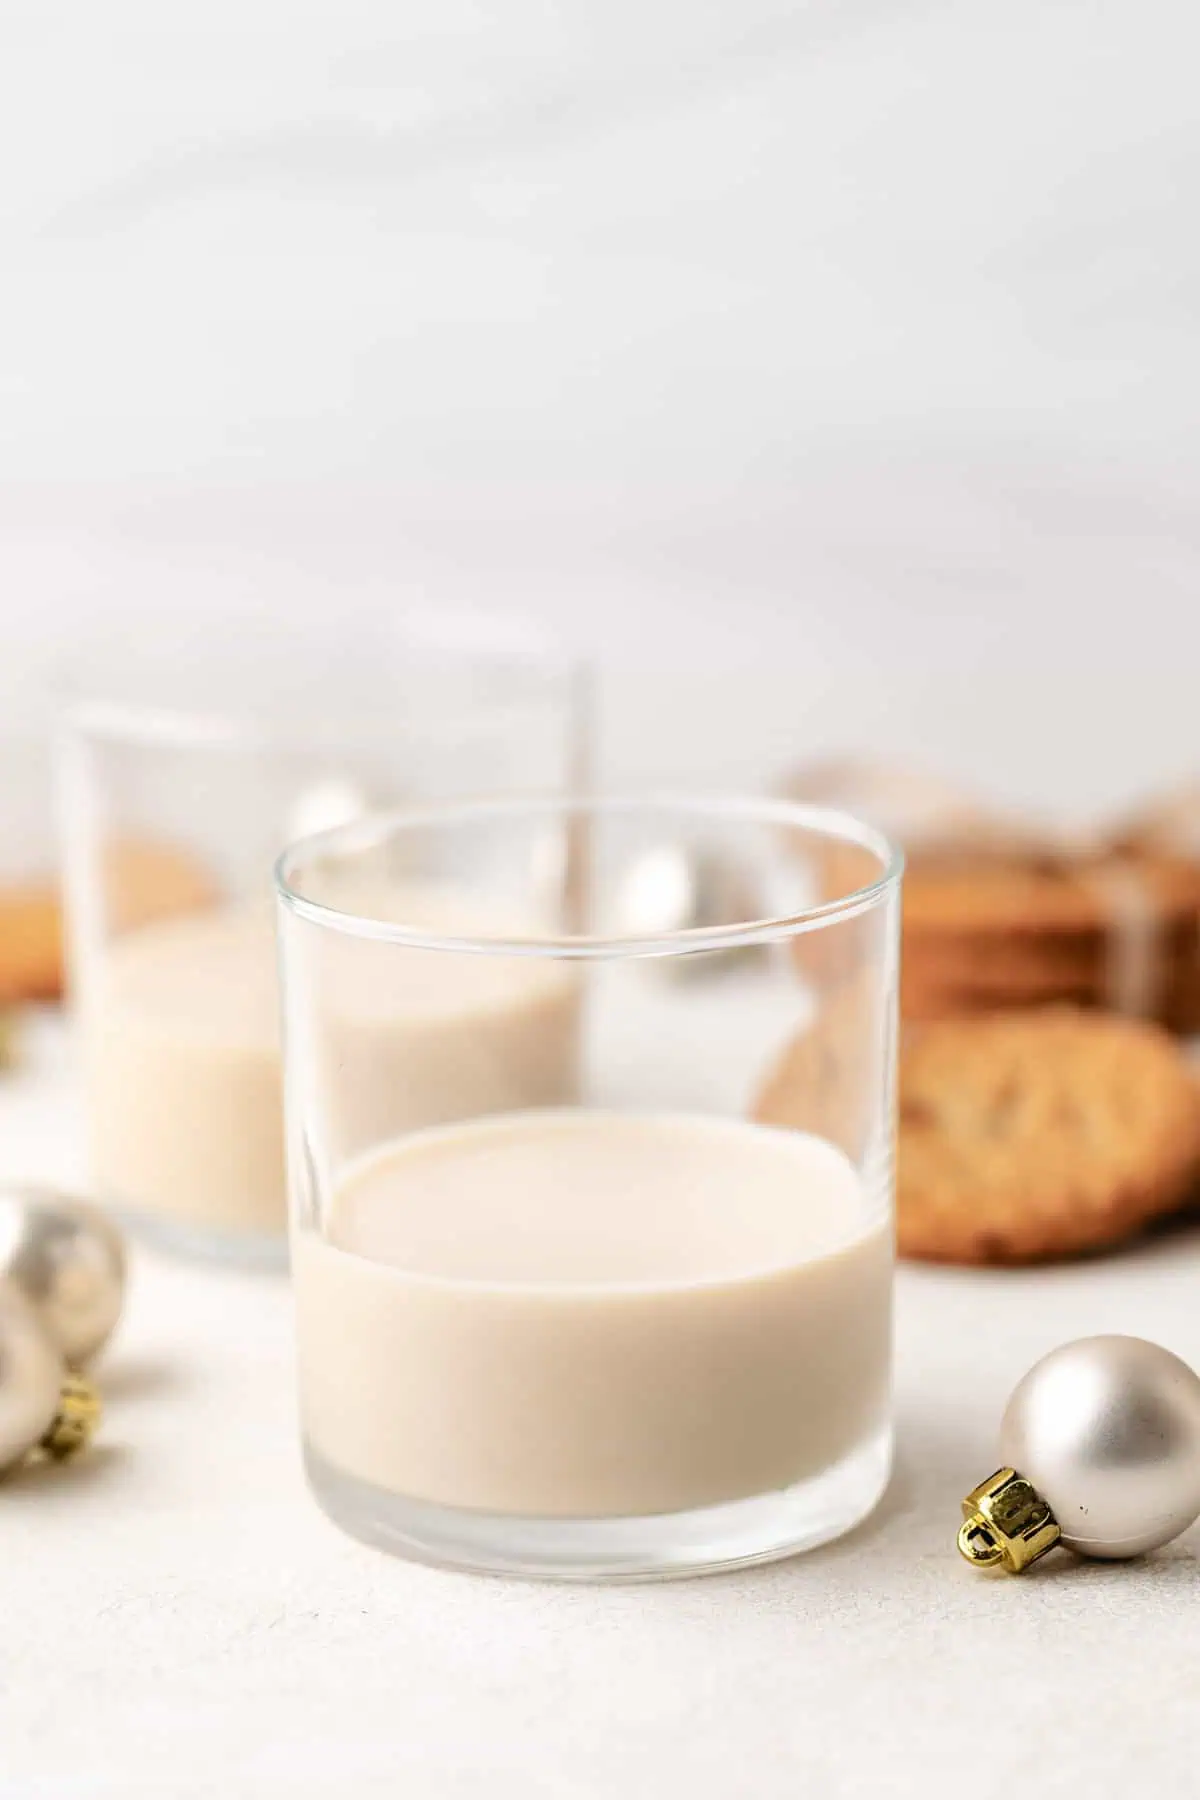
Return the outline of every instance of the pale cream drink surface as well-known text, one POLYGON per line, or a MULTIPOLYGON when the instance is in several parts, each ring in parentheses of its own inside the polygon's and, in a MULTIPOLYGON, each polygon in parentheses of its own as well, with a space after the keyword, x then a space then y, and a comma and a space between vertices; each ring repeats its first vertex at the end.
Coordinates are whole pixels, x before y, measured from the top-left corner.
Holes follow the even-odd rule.
MULTIPOLYGON (((231 1233, 282 1235, 286 1222, 281 1061, 274 931, 269 911, 213 910, 145 928, 113 942, 82 1008, 93 1181, 106 1200, 141 1213, 231 1233)), ((396 953, 383 975, 356 962, 353 946, 332 944, 326 954, 340 958, 337 1004, 324 1020, 331 1066, 329 1135, 342 1155, 396 1132, 496 1110, 567 1102, 575 1095, 580 988, 570 972, 526 961, 396 953)), ((444 897, 424 895, 425 909, 437 918, 477 926, 481 916, 444 897)), ((374 896, 382 908, 395 895, 374 896)))
POLYGON ((332 1193, 322 1234, 299 1228, 294 1244, 302 1414, 308 1454, 317 1479, 341 1477, 416 1502, 523 1518, 611 1518, 681 1513, 788 1488, 831 1470, 887 1434, 892 1246, 890 1229, 844 1154, 821 1139, 728 1118, 566 1108, 473 1120, 400 1138, 349 1165, 332 1193))

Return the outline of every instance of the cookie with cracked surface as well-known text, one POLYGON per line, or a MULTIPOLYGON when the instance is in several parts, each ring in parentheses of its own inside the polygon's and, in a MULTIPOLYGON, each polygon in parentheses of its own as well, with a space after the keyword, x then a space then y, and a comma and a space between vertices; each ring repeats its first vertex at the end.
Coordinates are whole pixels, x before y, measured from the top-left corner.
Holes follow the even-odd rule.
POLYGON ((944 1022, 916 1032, 903 1047, 899 1078, 898 1242, 902 1256, 963 1263, 1026 1262, 1093 1251, 1120 1241, 1184 1203, 1200 1171, 1200 1096, 1193 1072, 1170 1037, 1155 1025, 1103 1013, 1055 1009, 944 1022))

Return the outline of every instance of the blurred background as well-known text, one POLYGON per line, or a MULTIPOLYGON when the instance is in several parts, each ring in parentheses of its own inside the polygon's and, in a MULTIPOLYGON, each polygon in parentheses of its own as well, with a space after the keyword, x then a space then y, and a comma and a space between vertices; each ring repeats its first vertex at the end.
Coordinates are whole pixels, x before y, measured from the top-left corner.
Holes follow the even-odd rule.
POLYGON ((1196 687, 1200 658, 1200 240, 1195 11, 1180 0, 1139 5, 951 0, 510 0, 503 6, 210 0, 203 8, 6 1, 0 36, 0 704, 10 725, 40 709, 54 658, 97 631, 118 641, 169 615, 182 633, 237 633, 250 613, 288 632, 334 608, 343 619, 411 606, 521 614, 596 656, 606 678, 602 758, 609 778, 760 783, 794 759, 847 748, 895 751, 1068 819, 1107 812, 1200 764, 1196 687))

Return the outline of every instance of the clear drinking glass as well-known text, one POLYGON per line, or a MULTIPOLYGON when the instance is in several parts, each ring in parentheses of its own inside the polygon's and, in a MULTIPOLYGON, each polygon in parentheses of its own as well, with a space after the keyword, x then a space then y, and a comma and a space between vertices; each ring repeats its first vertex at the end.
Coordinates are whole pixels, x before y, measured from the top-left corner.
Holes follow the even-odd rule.
POLYGON ((278 865, 292 1239, 304 1448, 310 1482, 324 1510, 352 1533, 406 1555, 472 1569, 578 1578, 668 1575, 777 1557, 840 1535, 871 1511, 889 1478, 895 1012, 900 857, 877 832, 845 815, 784 802, 573 801, 472 803, 366 821, 291 846, 278 865))
POLYGON ((31 720, 0 725, 0 1066, 7 1038, 2 1021, 7 1007, 37 1001, 55 1001, 60 997, 62 982, 62 941, 61 908, 54 827, 53 790, 48 724, 31 720))
POLYGON ((68 712, 59 762, 72 981, 81 1036, 90 1163, 96 1192, 147 1235, 186 1253, 268 1264, 286 1261, 286 1207, 276 957, 270 870, 285 843, 381 807, 472 793, 573 791, 584 777, 588 741, 584 681, 578 667, 535 644, 497 639, 483 648, 401 634, 371 646, 230 643, 152 666, 143 658, 125 681, 95 678, 68 712))

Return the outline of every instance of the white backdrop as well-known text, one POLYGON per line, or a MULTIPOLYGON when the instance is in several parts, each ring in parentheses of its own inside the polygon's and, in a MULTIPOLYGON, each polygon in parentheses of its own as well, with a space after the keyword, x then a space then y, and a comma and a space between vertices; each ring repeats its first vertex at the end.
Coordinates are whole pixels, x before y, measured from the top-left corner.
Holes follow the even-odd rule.
POLYGON ((1200 764, 1200 408, 1200 125, 1194 77, 1200 34, 1189 0, 1012 0, 609 0, 296 3, 0 0, 0 682, 10 711, 35 696, 50 656, 90 619, 130 635, 151 610, 184 606, 223 631, 246 595, 287 621, 312 610, 434 604, 518 610, 596 652, 609 674, 608 762, 617 775, 756 780, 792 753, 858 743, 922 752, 1018 797, 1087 810, 1200 764))

